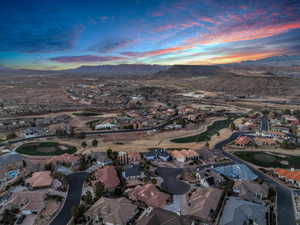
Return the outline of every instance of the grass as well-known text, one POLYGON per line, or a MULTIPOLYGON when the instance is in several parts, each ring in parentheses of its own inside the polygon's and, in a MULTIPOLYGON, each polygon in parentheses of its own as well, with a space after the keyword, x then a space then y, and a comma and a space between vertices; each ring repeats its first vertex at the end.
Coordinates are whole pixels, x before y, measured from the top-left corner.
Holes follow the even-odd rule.
POLYGON ((216 135, 221 129, 229 127, 229 125, 236 119, 230 118, 229 118, 225 120, 215 121, 212 125, 208 126, 206 131, 197 135, 190 136, 171 140, 172 142, 179 143, 184 143, 199 142, 208 141, 210 140, 212 136, 216 135))
POLYGON ((286 155, 285 159, 281 156, 272 153, 272 155, 268 154, 264 152, 243 152, 239 151, 232 153, 236 156, 242 159, 258 166, 264 167, 281 168, 286 168, 284 169, 291 168, 300 169, 300 156, 290 156, 286 155), (288 162, 288 165, 282 163, 280 162, 284 161, 288 162))
POLYGON ((72 146, 69 146, 64 144, 60 144, 56 142, 34 142, 30 143, 27 143, 22 145, 16 149, 16 153, 17 152, 21 154, 31 155, 42 156, 46 156, 61 155, 65 153, 72 154, 76 152, 76 148, 72 146), (66 150, 63 150, 59 147, 62 146, 66 147, 66 150))

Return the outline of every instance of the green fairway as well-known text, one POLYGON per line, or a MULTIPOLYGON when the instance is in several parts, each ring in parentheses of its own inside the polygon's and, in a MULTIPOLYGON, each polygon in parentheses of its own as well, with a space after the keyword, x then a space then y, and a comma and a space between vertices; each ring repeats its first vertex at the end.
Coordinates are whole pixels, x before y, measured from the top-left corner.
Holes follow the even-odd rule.
POLYGON ((16 152, 23 154, 29 155, 44 156, 61 155, 65 153, 72 154, 76 152, 76 148, 75 147, 63 144, 60 144, 56 142, 33 142, 31 143, 27 143, 22 145, 16 149, 16 152))
POLYGON ((175 139, 171 140, 172 142, 179 143, 187 143, 196 142, 209 141, 212 136, 217 134, 221 129, 229 127, 229 126, 235 119, 231 118, 227 118, 229 119, 217 121, 212 124, 213 125, 208 126, 206 131, 202 133, 197 135, 180 138, 175 139))
POLYGON ((272 155, 264 152, 244 152, 240 151, 238 152, 234 152, 233 154, 241 159, 249 162, 258 166, 264 167, 283 168, 291 168, 300 169, 300 156, 292 156, 284 155, 286 156, 278 155, 272 153, 272 155))

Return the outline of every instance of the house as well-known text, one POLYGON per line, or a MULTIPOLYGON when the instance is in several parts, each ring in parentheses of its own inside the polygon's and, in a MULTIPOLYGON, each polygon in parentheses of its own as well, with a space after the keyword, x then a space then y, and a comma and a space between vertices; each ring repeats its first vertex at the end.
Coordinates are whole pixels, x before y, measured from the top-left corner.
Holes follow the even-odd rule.
POLYGON ((49 171, 41 171, 37 172, 34 172, 31 177, 25 180, 26 185, 28 185, 32 188, 43 188, 50 187, 52 185, 53 179, 51 176, 51 172, 49 171))
POLYGON ((135 225, 194 225, 194 220, 187 216, 180 216, 177 214, 173 212, 159 208, 156 208, 148 207, 137 220, 135 225))
POLYGON ((185 162, 189 160, 194 160, 199 158, 199 156, 197 152, 192 150, 183 150, 179 151, 177 150, 173 150, 175 151, 171 151, 171 154, 173 158, 179 162, 185 162))
POLYGON ((144 153, 143 154, 143 158, 147 160, 152 161, 157 159, 157 155, 156 152, 152 151, 144 153))
POLYGON ((198 220, 204 222, 209 222, 213 221, 216 216, 218 215, 219 209, 222 203, 224 193, 223 190, 209 187, 210 188, 198 188, 194 190, 193 190, 189 193, 185 194, 185 203, 182 212, 183 215, 189 215, 198 220))
POLYGON ((144 172, 142 171, 141 170, 139 166, 137 165, 131 165, 129 166, 124 168, 124 171, 122 172, 122 176, 127 180, 143 178, 144 176, 144 172))
POLYGON ((220 219, 219 225, 239 225, 252 224, 265 225, 267 224, 266 217, 266 213, 267 211, 265 206, 260 204, 247 201, 241 199, 237 197, 229 197, 226 202, 222 215, 220 219))
POLYGON ((80 158, 81 157, 77 156, 71 154, 65 153, 66 154, 51 157, 47 162, 49 165, 49 163, 56 164, 68 164, 73 166, 77 163, 79 162, 80 158))
POLYGON ((93 152, 89 155, 96 161, 96 164, 102 166, 102 167, 108 165, 112 164, 112 160, 108 157, 106 152, 93 152))
POLYGON ((140 153, 136 152, 118 152, 118 157, 119 161, 123 164, 139 164, 141 159, 141 157, 140 153))
POLYGON ((271 146, 272 146, 277 144, 276 140, 272 139, 274 138, 259 137, 255 137, 255 139, 254 139, 256 144, 260 146, 266 145, 271 146))
POLYGON ((121 198, 106 198, 102 197, 95 203, 91 206, 85 214, 89 219, 90 223, 88 224, 92 224, 96 225, 101 224, 100 221, 103 221, 103 224, 110 225, 126 225, 136 214, 138 210, 136 209, 138 208, 127 199, 123 197, 121 198))
POLYGON ((249 145, 253 143, 253 139, 247 136, 242 136, 238 137, 235 141, 235 144, 239 146, 245 146, 249 145))
POLYGON ((93 177, 94 175, 95 180, 93 180, 93 184, 96 184, 97 182, 101 182, 107 190, 114 190, 120 183, 120 181, 117 172, 114 167, 115 166, 104 166, 103 168, 99 168, 95 171, 93 177))
POLYGON ((21 154, 14 152, 10 152, 2 155, 0 155, 0 180, 4 179, 6 178, 5 173, 6 175, 8 171, 15 170, 23 168, 25 158, 21 154))
POLYGON ((171 158, 170 154, 166 151, 162 149, 157 149, 153 150, 149 152, 143 153, 143 158, 150 161, 156 160, 158 159, 164 161, 169 161, 171 158))
POLYGON ((103 124, 99 124, 95 125, 95 130, 110 129, 116 128, 117 126, 117 125, 110 123, 101 123, 103 124))
POLYGON ((127 190, 126 192, 131 200, 144 202, 147 206, 152 207, 159 208, 163 208, 168 202, 170 198, 170 196, 169 195, 159 191, 154 184, 147 184, 143 186, 136 186, 135 188, 127 190))
POLYGON ((299 187, 300 187, 300 171, 287 170, 279 168, 275 168, 277 169, 274 169, 274 173, 280 178, 284 180, 286 181, 284 182, 289 182, 299 187))
POLYGON ((245 200, 252 201, 257 201, 262 200, 262 199, 267 197, 269 188, 265 183, 263 184, 259 184, 255 182, 243 180, 239 180, 234 182, 233 191, 239 195, 239 197, 245 200))
POLYGON ((41 191, 23 191, 19 192, 14 192, 11 196, 9 200, 6 205, 6 208, 15 207, 19 208, 22 213, 25 214, 39 213, 40 212, 45 208, 45 197, 46 193, 41 191))
POLYGON ((40 127, 30 127, 32 128, 28 128, 23 131, 23 136, 26 138, 38 137, 42 136, 47 135, 48 131, 48 129, 40 127))
POLYGON ((199 179, 201 186, 206 187, 216 187, 223 183, 224 182, 224 178, 218 173, 211 169, 205 169, 197 171, 196 176, 199 179))
POLYGON ((216 172, 233 179, 240 180, 248 180, 252 181, 258 178, 257 177, 257 176, 250 168, 243 164, 234 164, 232 165, 222 166, 214 168, 213 170, 216 172))

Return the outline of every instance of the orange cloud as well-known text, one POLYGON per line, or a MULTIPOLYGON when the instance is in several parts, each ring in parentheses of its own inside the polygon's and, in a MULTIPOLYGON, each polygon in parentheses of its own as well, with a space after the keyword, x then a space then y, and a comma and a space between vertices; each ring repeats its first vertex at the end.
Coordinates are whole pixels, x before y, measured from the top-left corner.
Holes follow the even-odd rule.
POLYGON ((282 54, 278 51, 273 51, 275 52, 266 52, 250 53, 248 52, 238 53, 227 55, 222 56, 212 57, 199 61, 191 61, 186 64, 188 64, 192 65, 203 64, 223 64, 239 62, 247 60, 256 60, 274 56, 282 54))

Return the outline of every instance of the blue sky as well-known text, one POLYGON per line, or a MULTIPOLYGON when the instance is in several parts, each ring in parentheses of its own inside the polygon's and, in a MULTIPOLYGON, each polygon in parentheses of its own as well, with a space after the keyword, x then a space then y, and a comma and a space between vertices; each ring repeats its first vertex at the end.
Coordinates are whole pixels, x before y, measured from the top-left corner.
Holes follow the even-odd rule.
POLYGON ((1 0, 0 7, 0 66, 16 68, 43 69, 61 69, 72 68, 84 65, 118 64, 123 63, 166 64, 212 64, 238 62, 245 60, 252 60, 279 55, 298 55, 300 48, 300 3, 296 0, 223 0, 112 0, 108 1, 94 0, 1 0))

